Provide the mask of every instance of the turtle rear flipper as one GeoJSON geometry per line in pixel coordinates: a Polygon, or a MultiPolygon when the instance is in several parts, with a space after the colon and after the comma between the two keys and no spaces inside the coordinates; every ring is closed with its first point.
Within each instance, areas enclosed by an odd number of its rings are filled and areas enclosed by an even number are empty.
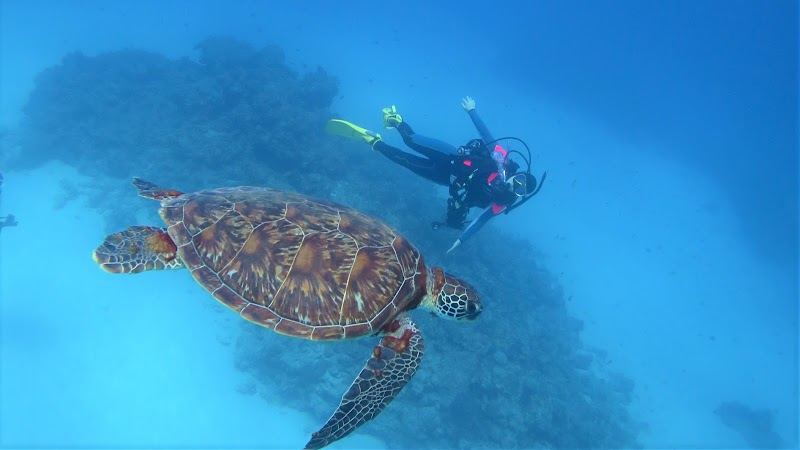
{"type": "Polygon", "coordinates": [[[114,273],[137,273],[148,270],[175,269],[184,267],[177,255],[177,247],[167,233],[165,228],[145,226],[132,226],[125,230],[109,235],[105,240],[93,253],[93,260],[100,265],[103,270],[114,273]]]}
{"type": "Polygon", "coordinates": [[[396,396],[412,377],[418,368],[424,354],[424,341],[418,329],[407,315],[403,314],[388,325],[389,329],[375,348],[371,357],[343,397],[337,409],[322,428],[313,434],[305,449],[320,449],[348,435],[357,428],[378,415],[396,396]]]}

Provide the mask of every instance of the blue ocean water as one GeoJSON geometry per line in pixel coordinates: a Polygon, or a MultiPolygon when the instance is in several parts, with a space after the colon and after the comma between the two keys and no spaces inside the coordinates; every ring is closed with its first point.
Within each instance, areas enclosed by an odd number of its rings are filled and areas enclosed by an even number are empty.
{"type": "MultiPolygon", "coordinates": [[[[7,447],[220,447],[299,448],[326,418],[282,400],[290,387],[261,386],[253,396],[251,375],[236,368],[234,353],[242,321],[212,300],[186,273],[162,272],[126,277],[102,273],[91,260],[91,251],[108,232],[109,209],[128,195],[138,223],[159,224],[155,211],[126,185],[108,194],[116,200],[100,206],[89,198],[103,173],[86,173],[57,160],[25,166],[26,148],[12,147],[10,137],[27,123],[24,108],[40,74],[74,50],[92,56],[124,49],[140,49],[174,58],[196,57],[195,45],[210,35],[226,34],[258,47],[274,44],[283,49],[288,65],[301,73],[319,66],[341,82],[331,111],[356,123],[380,129],[380,108],[394,103],[418,131],[458,145],[476,134],[459,101],[467,94],[475,98],[481,115],[495,134],[520,136],[533,148],[535,171],[548,170],[548,180],[536,199],[481,229],[481,240],[512,233],[530,242],[541,254],[536,257],[562,287],[570,314],[583,321],[582,343],[606,355],[603,363],[636,383],[628,411],[643,426],[636,437],[643,448],[752,447],[745,430],[764,430],[756,416],[735,416],[727,426],[714,411],[725,402],[738,402],[756,411],[770,410],[770,426],[788,448],[798,446],[797,5],[793,2],[509,2],[459,2],[457,6],[414,1],[378,6],[371,2],[279,4],[275,2],[1,2],[0,18],[0,124],[4,138],[0,161],[5,180],[0,199],[0,215],[14,213],[20,225],[0,233],[1,351],[0,360],[0,445],[7,447]]],[[[387,412],[332,447],[343,448],[396,448],[387,412]]],[[[194,164],[177,154],[163,153],[178,173],[194,164]]],[[[352,160],[379,158],[378,154],[353,152],[352,160]]],[[[394,168],[388,165],[376,178],[391,179],[394,168]]],[[[403,147],[398,136],[382,131],[386,140],[403,147]]],[[[443,202],[447,189],[429,187],[443,202]]],[[[425,433],[418,433],[419,447],[429,447],[425,433]]],[[[430,347],[442,351],[448,343],[432,341],[430,347]]],[[[487,365],[504,359],[486,354],[487,365]]],[[[420,375],[410,384],[424,390],[420,375]]],[[[502,428],[489,416],[477,419],[502,428]]],[[[453,440],[447,447],[469,447],[453,440]]],[[[490,447],[509,447],[499,440],[490,447]]]]}

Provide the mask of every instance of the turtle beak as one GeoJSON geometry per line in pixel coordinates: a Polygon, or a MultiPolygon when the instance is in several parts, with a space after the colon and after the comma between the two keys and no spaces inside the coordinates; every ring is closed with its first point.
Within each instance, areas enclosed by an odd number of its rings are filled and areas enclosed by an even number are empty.
{"type": "Polygon", "coordinates": [[[482,311],[482,306],[478,303],[473,301],[469,301],[467,305],[467,310],[464,319],[471,321],[476,320],[480,315],[482,311]]]}

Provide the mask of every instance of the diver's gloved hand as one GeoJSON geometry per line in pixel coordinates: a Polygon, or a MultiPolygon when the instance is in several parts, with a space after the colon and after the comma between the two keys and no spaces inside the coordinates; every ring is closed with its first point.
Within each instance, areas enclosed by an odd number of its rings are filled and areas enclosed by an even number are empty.
{"type": "Polygon", "coordinates": [[[468,96],[463,99],[462,100],[462,106],[466,112],[468,112],[475,109],[476,105],[475,100],[468,96]]]}
{"type": "Polygon", "coordinates": [[[399,113],[398,115],[395,105],[390,106],[392,107],[382,108],[383,120],[383,125],[385,129],[395,128],[403,121],[402,117],[399,113]]]}

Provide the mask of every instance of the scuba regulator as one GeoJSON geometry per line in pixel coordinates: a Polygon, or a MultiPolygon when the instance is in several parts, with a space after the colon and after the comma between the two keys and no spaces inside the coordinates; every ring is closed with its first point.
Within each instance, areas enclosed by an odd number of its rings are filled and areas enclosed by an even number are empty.
{"type": "MultiPolygon", "coordinates": [[[[512,184],[512,189],[517,198],[514,203],[505,208],[504,214],[507,214],[523,204],[539,192],[546,178],[547,172],[543,172],[541,179],[538,183],[536,178],[531,172],[532,154],[528,146],[522,139],[511,136],[496,139],[490,142],[486,143],[487,147],[500,141],[505,140],[511,140],[516,141],[522,144],[526,150],[527,156],[517,150],[511,149],[507,150],[507,158],[513,153],[518,154],[527,165],[526,171],[517,173],[508,178],[512,184]]],[[[510,164],[514,162],[509,160],[510,164]]]]}

